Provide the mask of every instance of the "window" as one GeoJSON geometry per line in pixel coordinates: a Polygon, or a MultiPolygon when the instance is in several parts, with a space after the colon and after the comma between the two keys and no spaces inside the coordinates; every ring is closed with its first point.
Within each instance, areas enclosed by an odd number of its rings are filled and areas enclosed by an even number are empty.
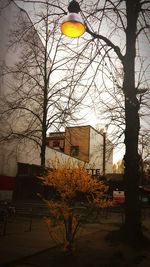
{"type": "Polygon", "coordinates": [[[59,141],[53,141],[53,147],[59,147],[60,143],[59,141]]]}
{"type": "Polygon", "coordinates": [[[70,149],[70,155],[73,156],[78,156],[79,154],[79,146],[71,146],[70,149]]]}

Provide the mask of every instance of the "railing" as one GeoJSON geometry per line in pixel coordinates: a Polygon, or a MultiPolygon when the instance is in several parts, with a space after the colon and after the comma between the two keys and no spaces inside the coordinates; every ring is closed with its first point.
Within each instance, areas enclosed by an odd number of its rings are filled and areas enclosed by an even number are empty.
{"type": "MultiPolygon", "coordinates": [[[[15,214],[12,216],[4,216],[0,221],[0,235],[4,236],[10,233],[14,233],[16,231],[21,231],[25,232],[28,231],[32,231],[32,228],[35,226],[36,222],[43,222],[43,218],[49,216],[50,216],[50,212],[46,204],[42,203],[37,203],[27,202],[25,203],[14,203],[15,209],[15,214]]],[[[84,222],[87,223],[100,222],[100,220],[102,220],[109,219],[116,216],[122,220],[120,221],[116,221],[122,223],[124,222],[124,207],[119,205],[114,207],[102,209],[97,209],[92,212],[88,213],[88,209],[84,211],[84,207],[80,207],[80,206],[76,208],[78,214],[84,217],[84,213],[85,214],[85,219],[87,214],[90,217],[84,222]]],[[[146,219],[150,217],[150,205],[147,205],[142,207],[142,220],[146,219]]]]}
{"type": "Polygon", "coordinates": [[[13,206],[15,207],[15,211],[13,214],[5,213],[4,214],[0,216],[0,235],[1,235],[5,236],[8,232],[9,231],[14,231],[11,229],[15,228],[16,231],[17,227],[16,227],[18,224],[18,229],[20,229],[20,228],[24,231],[31,231],[32,229],[33,219],[41,219],[46,216],[49,216],[49,210],[45,203],[35,203],[29,202],[27,203],[13,203],[12,207],[13,206]]]}

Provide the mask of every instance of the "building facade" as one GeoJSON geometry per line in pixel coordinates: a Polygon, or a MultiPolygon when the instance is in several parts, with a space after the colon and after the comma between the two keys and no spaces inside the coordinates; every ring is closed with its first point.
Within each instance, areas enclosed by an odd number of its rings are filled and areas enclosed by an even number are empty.
{"type": "Polygon", "coordinates": [[[113,146],[109,139],[104,135],[102,131],[99,131],[88,125],[86,126],[66,127],[65,132],[48,133],[50,134],[47,138],[47,143],[48,147],[56,149],[70,156],[86,162],[91,170],[95,170],[99,171],[99,175],[105,175],[105,173],[112,173],[113,159],[113,146]]]}
{"type": "MultiPolygon", "coordinates": [[[[22,40],[13,44],[13,34],[17,34],[20,26],[27,25],[32,25],[32,24],[26,12],[18,7],[13,1],[5,0],[1,0],[0,3],[0,189],[2,194],[5,193],[7,197],[12,195],[12,191],[14,190],[15,178],[18,169],[17,162],[23,161],[28,163],[32,163],[39,164],[40,162],[38,154],[38,149],[31,140],[26,140],[23,138],[23,134],[28,127],[28,113],[22,110],[18,111],[17,108],[17,104],[19,100],[15,90],[18,85],[17,82],[19,83],[19,73],[14,75],[12,69],[18,64],[21,59],[23,52],[26,49],[23,45],[22,40]]],[[[27,93],[28,88],[24,86],[22,92],[27,93]]],[[[20,89],[20,91],[18,95],[22,94],[20,89]]],[[[23,107],[23,100],[22,105],[23,107]]],[[[1,194],[0,197],[1,200],[1,194]]]]}

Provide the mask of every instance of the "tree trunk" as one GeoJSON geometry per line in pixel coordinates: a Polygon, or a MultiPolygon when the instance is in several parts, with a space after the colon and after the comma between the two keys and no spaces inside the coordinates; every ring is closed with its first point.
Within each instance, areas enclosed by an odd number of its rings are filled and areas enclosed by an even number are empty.
{"type": "Polygon", "coordinates": [[[66,248],[66,252],[68,255],[72,255],[73,251],[72,250],[72,240],[73,242],[72,237],[72,222],[73,224],[72,219],[72,215],[69,215],[67,220],[66,221],[66,240],[67,244],[66,248]]]}
{"type": "Polygon", "coordinates": [[[135,67],[136,45],[136,31],[137,21],[139,10],[139,0],[126,0],[127,10],[127,17],[126,40],[126,53],[124,57],[124,64],[123,62],[124,70],[124,78],[123,87],[125,98],[125,126],[126,124],[125,133],[125,146],[126,148],[124,160],[125,160],[125,194],[126,198],[125,209],[125,229],[127,237],[134,242],[141,234],[141,218],[140,214],[139,191],[140,169],[139,162],[138,145],[139,127],[140,127],[138,110],[139,112],[139,104],[136,95],[137,92],[135,84],[135,67]]]}
{"type": "MultiPolygon", "coordinates": [[[[45,167],[45,159],[46,145],[46,133],[45,129],[43,129],[42,135],[42,139],[41,152],[41,165],[44,170],[45,167]]],[[[43,128],[45,128],[44,126],[43,124],[43,128]]]]}
{"type": "Polygon", "coordinates": [[[46,142],[47,124],[47,112],[48,106],[47,108],[48,102],[48,90],[49,82],[48,67],[48,60],[50,60],[50,58],[48,56],[48,46],[49,32],[48,25],[49,27],[48,20],[48,4],[47,7],[47,15],[45,19],[45,38],[44,63],[44,79],[43,96],[43,110],[42,127],[42,134],[41,151],[41,165],[44,171],[45,167],[45,158],[46,146],[46,142]]]}

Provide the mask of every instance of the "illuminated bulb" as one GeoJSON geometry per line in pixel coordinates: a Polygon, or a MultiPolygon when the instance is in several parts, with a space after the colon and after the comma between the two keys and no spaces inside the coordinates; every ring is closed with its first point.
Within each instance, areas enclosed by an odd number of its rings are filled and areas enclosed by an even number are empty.
{"type": "Polygon", "coordinates": [[[85,30],[85,25],[80,15],[76,13],[71,13],[67,15],[64,19],[61,25],[61,32],[65,35],[69,37],[79,37],[84,34],[85,30]]]}

